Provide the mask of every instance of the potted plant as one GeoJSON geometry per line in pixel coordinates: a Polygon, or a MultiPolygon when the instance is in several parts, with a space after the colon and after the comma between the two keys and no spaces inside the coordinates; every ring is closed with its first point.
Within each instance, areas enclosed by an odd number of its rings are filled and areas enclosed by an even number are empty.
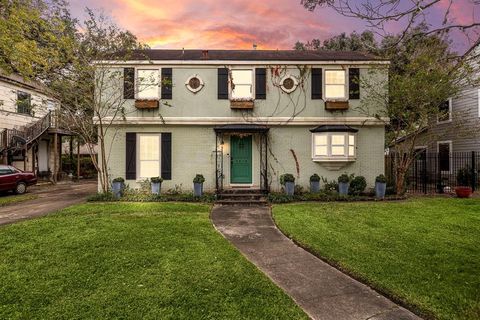
{"type": "Polygon", "coordinates": [[[381,174],[377,176],[375,180],[375,192],[376,198],[383,199],[385,196],[386,190],[386,186],[387,180],[385,176],[386,175],[381,174]]]}
{"type": "Polygon", "coordinates": [[[203,193],[203,184],[205,180],[204,176],[201,174],[196,174],[195,178],[193,179],[194,187],[194,196],[200,197],[203,193]]]}
{"type": "Polygon", "coordinates": [[[467,167],[461,168],[457,173],[457,182],[459,186],[456,187],[455,190],[457,197],[462,198],[467,198],[471,196],[472,192],[472,188],[470,187],[472,183],[474,178],[472,174],[471,168],[467,167]]]}
{"type": "Polygon", "coordinates": [[[341,175],[340,175],[338,179],[338,186],[339,194],[342,195],[348,195],[349,188],[350,182],[350,177],[345,173],[341,175]]]}
{"type": "Polygon", "coordinates": [[[160,193],[161,187],[161,183],[163,182],[163,178],[159,177],[153,177],[150,179],[151,185],[151,193],[157,195],[161,194],[160,193]]]}
{"type": "Polygon", "coordinates": [[[320,179],[321,179],[319,175],[315,173],[311,176],[310,177],[310,192],[313,193],[318,193],[320,190],[320,179]]]}
{"type": "Polygon", "coordinates": [[[123,192],[125,188],[125,181],[122,177],[118,177],[112,180],[112,191],[115,197],[115,198],[119,199],[123,194],[123,192]]]}
{"type": "Polygon", "coordinates": [[[294,195],[295,187],[295,178],[292,174],[288,174],[288,173],[280,176],[280,184],[284,186],[286,194],[291,196],[294,195]]]}

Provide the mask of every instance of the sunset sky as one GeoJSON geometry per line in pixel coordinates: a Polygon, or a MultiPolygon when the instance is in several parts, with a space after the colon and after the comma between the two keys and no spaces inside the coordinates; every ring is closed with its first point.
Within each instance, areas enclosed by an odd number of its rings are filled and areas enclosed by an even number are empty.
{"type": "MultiPolygon", "coordinates": [[[[259,49],[291,49],[297,40],[306,41],[315,38],[324,39],[342,32],[362,31],[366,28],[364,22],[351,18],[345,18],[327,8],[320,8],[311,13],[300,5],[300,0],[181,0],[107,0],[103,1],[93,0],[71,0],[70,3],[75,16],[82,17],[85,6],[103,11],[122,27],[128,29],[153,48],[251,49],[253,43],[257,43],[259,49]]],[[[455,22],[468,23],[480,20],[480,5],[474,6],[470,0],[456,0],[451,10],[451,17],[455,22]]],[[[461,51],[468,46],[468,41],[463,35],[457,35],[454,39],[455,46],[461,51]]],[[[429,22],[438,23],[443,17],[443,11],[437,9],[429,12],[429,22]]],[[[395,31],[399,27],[392,24],[389,31],[395,31]]],[[[447,0],[441,5],[446,6],[447,0]]]]}

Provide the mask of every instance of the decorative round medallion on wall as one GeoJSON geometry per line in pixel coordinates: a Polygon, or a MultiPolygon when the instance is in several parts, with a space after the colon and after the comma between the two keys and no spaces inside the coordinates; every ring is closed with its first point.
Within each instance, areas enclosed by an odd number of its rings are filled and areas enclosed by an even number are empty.
{"type": "Polygon", "coordinates": [[[294,76],[290,75],[287,75],[281,79],[280,84],[281,88],[284,92],[289,93],[294,92],[298,85],[298,81],[294,76]]]}
{"type": "Polygon", "coordinates": [[[200,91],[204,86],[204,83],[202,79],[197,75],[193,75],[189,77],[185,83],[187,89],[194,93],[196,93],[200,91]]]}

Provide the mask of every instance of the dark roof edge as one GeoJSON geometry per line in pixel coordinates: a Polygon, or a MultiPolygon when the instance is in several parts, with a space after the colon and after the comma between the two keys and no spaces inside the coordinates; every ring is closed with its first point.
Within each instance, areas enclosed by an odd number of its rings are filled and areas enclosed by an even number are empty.
{"type": "Polygon", "coordinates": [[[323,132],[358,132],[358,129],[353,128],[347,125],[321,125],[317,127],[310,130],[310,132],[314,133],[323,132]]]}

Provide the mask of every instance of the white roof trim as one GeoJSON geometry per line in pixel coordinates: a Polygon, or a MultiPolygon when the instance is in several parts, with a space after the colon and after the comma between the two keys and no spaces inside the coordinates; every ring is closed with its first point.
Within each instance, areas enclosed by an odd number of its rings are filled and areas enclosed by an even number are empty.
{"type": "Polygon", "coordinates": [[[326,60],[324,61],[320,60],[298,61],[270,60],[124,60],[126,61],[118,60],[107,60],[103,61],[95,61],[94,64],[119,65],[139,65],[146,64],[153,65],[151,64],[172,65],[335,65],[339,64],[346,65],[389,65],[390,61],[379,60],[367,60],[363,61],[347,60],[326,60]]]}
{"type": "MultiPolygon", "coordinates": [[[[380,120],[373,117],[323,117],[297,117],[293,118],[287,117],[257,117],[253,118],[235,117],[154,117],[127,117],[124,121],[121,117],[112,121],[112,117],[105,117],[102,121],[120,125],[146,125],[150,124],[180,125],[215,125],[237,123],[253,124],[272,125],[312,125],[310,126],[325,124],[338,124],[375,126],[382,126],[389,122],[389,118],[381,118],[380,120]]],[[[98,118],[94,118],[94,122],[98,122],[98,118]]]]}

